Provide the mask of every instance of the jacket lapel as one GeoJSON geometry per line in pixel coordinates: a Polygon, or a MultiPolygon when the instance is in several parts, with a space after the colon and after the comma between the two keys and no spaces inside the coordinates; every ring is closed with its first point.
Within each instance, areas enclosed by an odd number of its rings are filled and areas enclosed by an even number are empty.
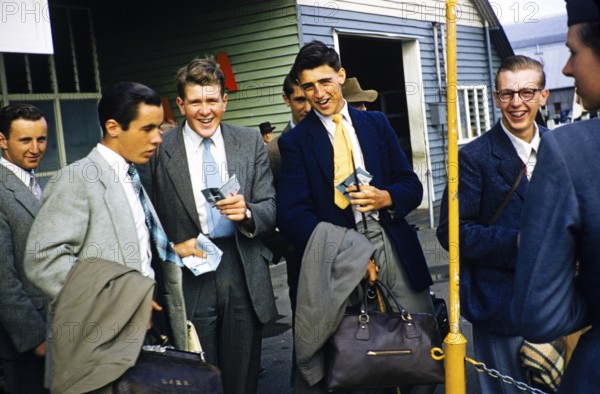
{"type": "Polygon", "coordinates": [[[333,147],[329,138],[327,131],[318,117],[312,110],[303,121],[307,121],[307,137],[311,140],[310,142],[314,157],[325,179],[326,183],[333,185],[333,147]]]}
{"type": "Polygon", "coordinates": [[[350,106],[348,106],[349,111],[354,129],[355,129],[360,146],[366,169],[372,175],[380,171],[376,167],[380,161],[378,159],[380,153],[377,144],[372,142],[376,140],[375,136],[376,132],[372,126],[363,115],[360,110],[357,110],[350,106]]]}
{"type": "MultiPolygon", "coordinates": [[[[496,125],[490,132],[492,135],[492,155],[498,160],[498,171],[509,187],[512,187],[516,180],[521,170],[525,165],[520,158],[517,153],[509,138],[505,133],[502,128],[499,121],[496,125]]],[[[517,194],[524,200],[527,186],[529,182],[526,176],[523,176],[515,192],[517,194]]]]}
{"type": "Polygon", "coordinates": [[[0,175],[4,182],[5,187],[13,193],[15,201],[22,205],[34,218],[37,214],[41,205],[40,203],[26,185],[10,170],[2,165],[0,165],[0,175]]]}
{"type": "Polygon", "coordinates": [[[131,255],[130,245],[138,245],[137,230],[130,210],[125,210],[130,213],[125,215],[123,207],[129,207],[129,203],[122,183],[113,181],[118,177],[122,179],[123,174],[120,169],[116,172],[95,148],[94,148],[87,157],[99,167],[100,175],[99,181],[105,189],[104,196],[104,201],[112,221],[115,234],[121,250],[120,256],[127,256],[131,255]]]}
{"type": "Polygon", "coordinates": [[[246,179],[248,171],[244,170],[246,163],[242,162],[240,159],[247,156],[240,153],[244,150],[244,146],[238,135],[228,125],[221,123],[221,128],[224,144],[226,156],[228,172],[228,177],[236,176],[240,185],[240,189],[239,194],[248,195],[246,189],[246,179]]]}
{"type": "Polygon", "coordinates": [[[163,142],[161,155],[164,155],[162,162],[175,190],[174,196],[177,195],[188,214],[195,224],[200,233],[201,227],[196,207],[189,169],[182,128],[185,123],[182,123],[178,128],[172,131],[175,134],[173,138],[163,142]]]}

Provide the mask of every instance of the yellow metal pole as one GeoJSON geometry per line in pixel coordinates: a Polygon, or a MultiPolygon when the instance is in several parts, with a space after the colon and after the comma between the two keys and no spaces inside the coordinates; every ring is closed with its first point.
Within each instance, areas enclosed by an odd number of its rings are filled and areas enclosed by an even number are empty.
{"type": "Polygon", "coordinates": [[[447,104],[448,126],[448,160],[447,171],[448,175],[449,231],[449,276],[450,332],[444,340],[445,346],[445,355],[446,393],[453,394],[466,394],[465,370],[466,340],[460,331],[459,317],[460,313],[459,286],[459,215],[458,192],[458,139],[457,116],[457,68],[456,45],[456,7],[458,0],[446,0],[447,44],[447,104]]]}

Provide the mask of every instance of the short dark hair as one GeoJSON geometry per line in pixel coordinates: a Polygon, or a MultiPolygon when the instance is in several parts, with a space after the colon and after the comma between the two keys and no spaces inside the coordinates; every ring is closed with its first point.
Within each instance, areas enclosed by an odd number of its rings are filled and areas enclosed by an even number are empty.
{"type": "Polygon", "coordinates": [[[195,58],[189,63],[178,70],[176,79],[177,81],[177,88],[180,99],[185,99],[185,89],[187,85],[195,85],[208,86],[216,84],[220,87],[221,92],[221,96],[223,96],[225,92],[225,77],[219,65],[213,56],[202,58],[195,58]]]}
{"type": "Polygon", "coordinates": [[[534,70],[539,72],[541,76],[541,80],[536,82],[540,83],[539,84],[538,88],[545,88],[546,78],[542,63],[532,58],[522,55],[515,55],[507,58],[503,60],[499,68],[496,73],[495,78],[495,88],[498,89],[498,76],[501,72],[508,71],[514,72],[521,70],[534,70]]]}
{"type": "Polygon", "coordinates": [[[147,105],[161,106],[162,102],[161,96],[154,90],[142,84],[134,82],[119,82],[103,94],[98,106],[98,113],[99,119],[104,135],[106,135],[106,130],[105,125],[108,120],[113,119],[118,122],[123,130],[128,130],[130,123],[137,117],[140,104],[143,103],[147,105]]]}
{"type": "Polygon", "coordinates": [[[600,58],[600,23],[594,22],[588,23],[582,23],[579,31],[579,35],[582,43],[592,49],[596,57],[600,58]]]}
{"type": "Polygon", "coordinates": [[[284,80],[283,85],[283,93],[288,99],[294,93],[296,85],[297,86],[299,86],[296,80],[292,79],[290,75],[291,74],[287,74],[284,80]]]}
{"type": "Polygon", "coordinates": [[[12,122],[19,119],[23,119],[32,121],[36,121],[44,117],[43,113],[35,106],[28,104],[11,104],[13,105],[8,105],[0,109],[0,132],[4,134],[5,138],[9,140],[12,122]]]}
{"type": "Polygon", "coordinates": [[[290,76],[294,81],[298,81],[298,75],[304,70],[310,70],[324,65],[328,65],[337,72],[341,69],[341,64],[339,56],[335,50],[329,47],[322,42],[315,40],[303,46],[300,50],[291,69],[290,76]]]}

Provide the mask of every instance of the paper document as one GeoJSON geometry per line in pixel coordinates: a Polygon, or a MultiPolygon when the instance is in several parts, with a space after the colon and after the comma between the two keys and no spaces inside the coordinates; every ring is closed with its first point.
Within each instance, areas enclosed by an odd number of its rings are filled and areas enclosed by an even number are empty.
{"type": "Polygon", "coordinates": [[[219,188],[207,188],[202,190],[203,195],[213,208],[217,202],[225,198],[227,198],[237,194],[240,189],[240,185],[235,174],[219,188]]]}
{"type": "MultiPolygon", "coordinates": [[[[351,173],[347,178],[336,186],[337,190],[341,192],[348,200],[352,200],[347,192],[346,194],[346,189],[351,186],[355,185],[355,174],[351,173]]],[[[361,167],[360,167],[356,169],[356,174],[359,181],[360,185],[369,185],[371,180],[374,177],[361,167]]]]}
{"type": "Polygon", "coordinates": [[[195,256],[187,256],[182,259],[185,266],[190,269],[195,276],[201,275],[207,272],[216,271],[216,270],[220,263],[223,253],[218,247],[203,234],[199,234],[197,238],[197,248],[206,254],[206,258],[202,258],[195,256]]]}

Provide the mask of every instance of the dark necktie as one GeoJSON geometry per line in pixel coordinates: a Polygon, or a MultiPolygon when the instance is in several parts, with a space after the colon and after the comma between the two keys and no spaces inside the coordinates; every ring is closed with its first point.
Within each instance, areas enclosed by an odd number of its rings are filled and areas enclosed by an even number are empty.
{"type": "Polygon", "coordinates": [[[161,260],[170,262],[180,266],[184,265],[181,259],[170,244],[166,235],[157,218],[153,216],[148,206],[143,192],[140,178],[138,173],[133,164],[131,163],[127,172],[133,183],[133,186],[142,206],[144,212],[146,224],[161,260]]]}
{"type": "MultiPolygon", "coordinates": [[[[234,236],[235,228],[235,224],[224,216],[220,212],[217,208],[213,207],[206,201],[206,207],[209,236],[211,238],[220,238],[234,236]]],[[[206,138],[202,142],[204,146],[203,155],[203,174],[206,188],[220,188],[223,184],[221,179],[221,175],[218,164],[211,153],[210,149],[212,141],[210,138],[206,138]]]]}

